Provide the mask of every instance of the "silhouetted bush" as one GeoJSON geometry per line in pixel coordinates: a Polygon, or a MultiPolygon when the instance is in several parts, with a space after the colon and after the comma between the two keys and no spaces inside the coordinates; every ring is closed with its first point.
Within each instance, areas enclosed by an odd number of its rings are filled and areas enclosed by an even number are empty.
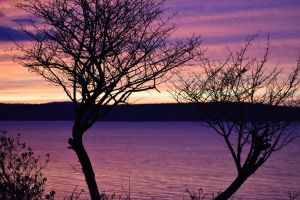
{"type": "Polygon", "coordinates": [[[213,193],[211,199],[208,194],[204,192],[202,188],[201,188],[196,190],[192,189],[186,189],[186,193],[188,194],[188,199],[193,200],[210,200],[214,199],[214,197],[213,193]]]}
{"type": "MultiPolygon", "coordinates": [[[[199,189],[186,189],[186,191],[187,197],[182,200],[215,200],[215,196],[216,197],[221,193],[210,193],[212,194],[205,193],[203,189],[201,188],[199,189]]],[[[288,196],[287,200],[299,200],[300,198],[300,192],[298,191],[288,191],[287,196],[288,196]]],[[[228,199],[230,200],[243,200],[243,198],[241,197],[233,196],[228,199]]],[[[260,199],[264,199],[263,197],[260,199]]]]}
{"type": "Polygon", "coordinates": [[[289,191],[288,194],[289,200],[293,200],[300,199],[300,191],[289,191]]]}
{"type": "Polygon", "coordinates": [[[103,192],[100,194],[101,200],[131,200],[130,196],[128,196],[127,192],[125,195],[119,194],[121,195],[114,194],[116,193],[110,194],[108,194],[104,192],[103,192]]]}
{"type": "MultiPolygon", "coordinates": [[[[15,137],[8,136],[7,131],[0,130],[0,199],[11,200],[38,200],[43,199],[43,195],[45,188],[46,178],[41,171],[45,168],[49,161],[49,154],[46,155],[46,158],[43,162],[40,157],[41,156],[36,156],[30,147],[23,143],[19,140],[20,136],[19,134],[15,137]]],[[[46,196],[46,199],[53,199],[55,193],[51,192],[50,194],[46,196]]]]}
{"type": "MultiPolygon", "coordinates": [[[[130,200],[130,197],[128,193],[124,189],[122,193],[118,195],[114,193],[108,193],[104,191],[103,190],[100,194],[100,199],[103,200],[130,200]]],[[[64,197],[64,200],[90,200],[87,198],[83,198],[82,196],[83,192],[86,192],[82,189],[78,189],[78,186],[76,186],[70,195],[64,197]]],[[[48,199],[50,200],[54,200],[54,198],[52,199],[48,199]]],[[[48,200],[47,198],[46,200],[48,200]]]]}

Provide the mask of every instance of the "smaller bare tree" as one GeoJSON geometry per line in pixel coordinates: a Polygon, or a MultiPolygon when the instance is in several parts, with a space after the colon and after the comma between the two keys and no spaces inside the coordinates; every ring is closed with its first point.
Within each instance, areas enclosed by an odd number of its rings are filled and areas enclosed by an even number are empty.
{"type": "Polygon", "coordinates": [[[247,56],[247,52],[257,34],[249,37],[244,46],[239,51],[230,53],[225,62],[213,62],[208,59],[202,59],[203,71],[187,78],[179,74],[179,82],[174,83],[175,88],[174,97],[179,102],[207,103],[208,109],[203,111],[206,122],[215,132],[222,136],[233,159],[237,170],[237,175],[233,182],[222,192],[214,199],[219,200],[223,200],[228,199],[240,188],[242,184],[262,166],[273,153],[281,149],[293,140],[295,137],[293,126],[296,121],[293,115],[284,112],[294,106],[296,101],[295,96],[299,86],[299,80],[300,60],[290,74],[287,75],[283,73],[283,69],[276,67],[271,70],[266,65],[269,53],[269,36],[268,38],[265,52],[261,59],[247,56]]]}

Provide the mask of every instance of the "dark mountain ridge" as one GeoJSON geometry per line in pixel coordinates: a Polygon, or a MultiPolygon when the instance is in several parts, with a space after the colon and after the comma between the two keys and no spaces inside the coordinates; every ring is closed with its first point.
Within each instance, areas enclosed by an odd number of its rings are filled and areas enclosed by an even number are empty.
{"type": "MultiPolygon", "coordinates": [[[[254,120],[291,120],[300,121],[300,108],[290,107],[272,107],[260,104],[220,103],[208,103],[194,104],[146,104],[124,105],[119,105],[101,119],[104,121],[204,121],[209,118],[206,116],[214,116],[215,119],[220,120],[237,119],[254,120]]],[[[55,103],[37,104],[0,104],[0,120],[49,121],[74,120],[74,111],[72,103],[66,102],[53,102],[55,103]]]]}

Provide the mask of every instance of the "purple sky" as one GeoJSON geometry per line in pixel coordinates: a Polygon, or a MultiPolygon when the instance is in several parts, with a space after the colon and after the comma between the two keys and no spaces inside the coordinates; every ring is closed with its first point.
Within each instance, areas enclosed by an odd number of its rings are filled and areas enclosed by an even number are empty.
{"type": "MultiPolygon", "coordinates": [[[[258,57],[266,42],[267,33],[270,33],[271,44],[270,67],[279,61],[281,66],[295,66],[296,60],[300,53],[300,0],[294,0],[211,0],[207,1],[197,0],[166,0],[166,6],[171,8],[171,12],[179,12],[172,22],[178,27],[175,37],[184,37],[194,33],[202,35],[203,41],[203,47],[208,49],[207,54],[212,58],[224,58],[226,55],[226,48],[236,49],[240,47],[247,36],[260,31],[261,33],[252,49],[250,53],[258,57]]],[[[13,56],[16,52],[12,49],[13,45],[8,38],[10,37],[17,41],[21,41],[25,42],[28,38],[16,29],[16,21],[26,23],[31,17],[10,5],[11,0],[0,0],[0,102],[42,102],[68,100],[60,88],[52,86],[37,75],[27,72],[27,70],[11,61],[13,56]]],[[[142,98],[141,103],[168,102],[173,101],[163,85],[161,88],[162,92],[159,94],[154,91],[150,93],[141,93],[134,98],[142,98]]]]}

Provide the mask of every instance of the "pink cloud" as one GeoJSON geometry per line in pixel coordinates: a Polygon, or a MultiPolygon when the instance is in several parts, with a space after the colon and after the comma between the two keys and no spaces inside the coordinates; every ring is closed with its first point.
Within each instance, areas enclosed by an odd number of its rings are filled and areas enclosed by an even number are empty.
{"type": "MultiPolygon", "coordinates": [[[[269,64],[272,68],[279,60],[282,66],[294,66],[296,62],[296,58],[299,54],[300,50],[300,1],[290,0],[241,0],[237,1],[229,0],[211,0],[207,1],[195,0],[166,0],[166,6],[171,8],[171,12],[178,11],[178,14],[172,22],[178,25],[178,30],[173,37],[185,37],[194,33],[201,34],[204,40],[203,45],[208,48],[208,55],[213,58],[223,58],[226,54],[226,47],[235,49],[241,46],[247,35],[254,33],[261,30],[262,34],[257,40],[256,44],[249,53],[253,55],[259,56],[263,49],[266,41],[266,33],[271,32],[271,56],[269,64]]],[[[30,73],[24,68],[11,61],[12,52],[4,52],[4,49],[9,49],[11,44],[3,41],[0,45],[0,101],[20,101],[24,100],[32,102],[40,102],[60,100],[66,100],[64,93],[57,87],[51,86],[37,75],[30,73]]],[[[30,16],[22,11],[12,6],[11,0],[0,0],[0,26],[16,29],[17,23],[14,22],[20,18],[26,21],[30,16]]],[[[158,96],[156,92],[150,94],[146,93],[141,93],[132,99],[144,99],[139,102],[168,102],[172,101],[168,94],[166,86],[162,86],[162,93],[158,96]]]]}

